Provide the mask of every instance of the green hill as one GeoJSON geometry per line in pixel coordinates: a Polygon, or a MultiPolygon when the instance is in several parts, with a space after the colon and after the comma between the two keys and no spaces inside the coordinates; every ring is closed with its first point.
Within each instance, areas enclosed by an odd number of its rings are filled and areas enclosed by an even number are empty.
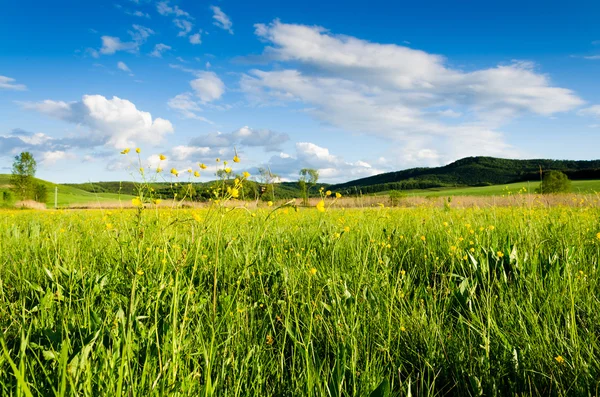
{"type": "Polygon", "coordinates": [[[571,180],[589,180],[600,179],[600,160],[584,161],[538,159],[530,160],[520,160],[502,159],[490,157],[468,157],[442,167],[424,168],[416,168],[381,174],[344,183],[330,186],[331,190],[343,191],[347,194],[358,193],[373,193],[391,190],[412,190],[421,189],[502,185],[519,182],[540,180],[540,166],[544,171],[553,170],[559,170],[565,173],[571,180]]]}
{"type": "MultiPolygon", "coordinates": [[[[110,192],[102,192],[96,193],[84,190],[73,186],[57,184],[39,179],[35,178],[35,181],[46,186],[48,190],[48,199],[45,204],[51,209],[54,205],[54,196],[55,188],[58,187],[58,206],[66,206],[72,204],[85,204],[98,202],[117,201],[120,199],[129,201],[133,196],[126,194],[118,194],[110,192]]],[[[4,191],[8,191],[10,183],[9,184],[10,175],[6,174],[0,174],[0,198],[4,191]]]]}

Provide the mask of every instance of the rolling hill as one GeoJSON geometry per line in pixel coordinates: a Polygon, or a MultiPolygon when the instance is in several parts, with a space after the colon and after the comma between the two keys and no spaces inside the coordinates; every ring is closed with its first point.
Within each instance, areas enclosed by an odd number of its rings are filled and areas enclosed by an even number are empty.
{"type": "Polygon", "coordinates": [[[459,187],[467,187],[500,185],[528,181],[540,181],[540,166],[543,171],[554,170],[559,170],[565,173],[571,180],[591,180],[600,179],[600,160],[584,161],[538,159],[530,160],[516,160],[487,157],[468,157],[454,162],[445,166],[428,168],[414,168],[400,171],[385,173],[330,186],[331,190],[343,191],[347,194],[358,193],[373,193],[391,190],[406,190],[459,187]]]}

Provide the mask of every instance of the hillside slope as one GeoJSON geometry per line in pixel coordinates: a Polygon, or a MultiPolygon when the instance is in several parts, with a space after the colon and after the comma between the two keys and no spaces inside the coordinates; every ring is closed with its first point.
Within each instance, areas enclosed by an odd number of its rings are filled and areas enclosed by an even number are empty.
{"type": "MultiPolygon", "coordinates": [[[[55,188],[58,187],[58,205],[63,206],[71,204],[84,204],[98,202],[115,201],[120,199],[129,201],[133,196],[125,194],[103,193],[95,193],[91,192],[71,186],[56,184],[40,179],[34,178],[37,183],[40,183],[46,186],[48,190],[48,198],[46,203],[49,208],[54,206],[54,196],[55,188]]],[[[5,191],[9,190],[10,174],[0,174],[0,195],[5,191]]]]}
{"type": "Polygon", "coordinates": [[[539,180],[539,170],[559,170],[565,173],[573,180],[600,179],[600,160],[584,161],[538,159],[528,160],[520,160],[502,159],[490,157],[468,157],[442,167],[424,168],[416,168],[381,174],[344,183],[330,186],[331,190],[341,190],[350,193],[359,190],[364,193],[368,193],[395,189],[399,190],[420,189],[443,187],[485,186],[539,180]]]}

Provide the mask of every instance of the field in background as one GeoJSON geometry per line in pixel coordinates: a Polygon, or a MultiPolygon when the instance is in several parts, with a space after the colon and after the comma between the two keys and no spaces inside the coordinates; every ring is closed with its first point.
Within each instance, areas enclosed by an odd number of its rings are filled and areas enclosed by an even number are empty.
{"type": "MultiPolygon", "coordinates": [[[[53,183],[37,179],[36,181],[45,185],[48,190],[48,198],[46,202],[47,208],[54,208],[54,197],[55,187],[58,187],[58,206],[61,207],[77,204],[92,204],[97,203],[118,202],[120,201],[129,202],[134,196],[112,193],[94,193],[73,187],[53,183]]],[[[5,191],[9,191],[9,183],[10,175],[6,174],[0,174],[0,195],[5,191]]]]}
{"type": "Polygon", "coordinates": [[[598,272],[600,253],[600,208],[584,202],[548,208],[544,205],[456,209],[441,207],[339,209],[343,202],[330,200],[324,214],[313,208],[220,209],[167,209],[59,211],[0,211],[0,395],[211,395],[370,395],[385,395],[388,387],[398,395],[496,395],[594,395],[600,386],[600,286],[598,272]]]}

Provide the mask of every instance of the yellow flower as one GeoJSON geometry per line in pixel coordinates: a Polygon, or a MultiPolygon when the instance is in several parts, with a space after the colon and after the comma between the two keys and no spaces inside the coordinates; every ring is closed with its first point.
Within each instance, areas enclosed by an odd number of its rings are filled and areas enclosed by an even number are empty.
{"type": "Polygon", "coordinates": [[[495,226],[491,225],[489,226],[489,230],[494,230],[495,228],[495,226]]]}
{"type": "Polygon", "coordinates": [[[228,193],[230,193],[233,198],[238,198],[239,196],[239,190],[235,188],[228,187],[227,189],[228,193]]]}
{"type": "Polygon", "coordinates": [[[224,170],[227,174],[231,173],[232,169],[229,167],[225,168],[224,170]]]}
{"type": "Polygon", "coordinates": [[[325,212],[325,204],[324,200],[320,200],[316,206],[317,210],[320,212],[325,212]]]}
{"type": "Polygon", "coordinates": [[[142,205],[142,202],[139,197],[136,197],[132,199],[131,202],[133,206],[137,206],[138,207],[142,205]]]}
{"type": "Polygon", "coordinates": [[[139,269],[136,271],[137,274],[141,276],[142,275],[144,274],[143,270],[139,269]]]}
{"type": "Polygon", "coordinates": [[[332,192],[329,190],[326,191],[326,196],[331,196],[332,192]]]}
{"type": "Polygon", "coordinates": [[[234,179],[234,183],[235,185],[239,184],[240,180],[237,178],[234,179]]]}
{"type": "Polygon", "coordinates": [[[153,202],[153,204],[158,205],[163,201],[160,199],[154,199],[153,202]]]}
{"type": "Polygon", "coordinates": [[[216,158],[216,162],[220,162],[220,158],[216,158]]]}
{"type": "Polygon", "coordinates": [[[338,199],[342,197],[341,193],[336,192],[335,194],[338,199]]]}
{"type": "Polygon", "coordinates": [[[174,168],[172,168],[170,172],[172,175],[178,176],[178,171],[174,168]]]}
{"type": "Polygon", "coordinates": [[[136,153],[138,153],[138,155],[141,151],[142,150],[138,147],[137,149],[136,147],[136,153]]]}
{"type": "Polygon", "coordinates": [[[350,227],[348,226],[347,225],[344,229],[344,230],[346,233],[350,232],[350,227]]]}
{"type": "Polygon", "coordinates": [[[243,177],[247,179],[248,178],[249,178],[251,174],[249,172],[245,171],[243,173],[243,177]]]}
{"type": "Polygon", "coordinates": [[[275,342],[274,341],[273,337],[269,334],[268,336],[267,334],[266,341],[267,345],[271,345],[275,342]]]}
{"type": "Polygon", "coordinates": [[[159,166],[156,170],[157,173],[159,173],[163,171],[164,170],[160,167],[159,166]]]}
{"type": "Polygon", "coordinates": [[[557,362],[559,364],[564,364],[565,360],[562,356],[559,355],[554,358],[557,362]]]}
{"type": "Polygon", "coordinates": [[[106,229],[109,230],[110,230],[114,227],[113,226],[111,223],[107,223],[106,225],[106,229]]]}
{"type": "Polygon", "coordinates": [[[423,235],[419,238],[423,241],[427,240],[425,239],[427,238],[423,235]]]}
{"type": "Polygon", "coordinates": [[[273,202],[272,201],[268,201],[267,204],[269,207],[273,206],[273,202]]]}
{"type": "Polygon", "coordinates": [[[240,162],[240,158],[236,155],[233,157],[233,161],[236,163],[239,163],[240,162]]]}
{"type": "Polygon", "coordinates": [[[316,275],[317,271],[317,269],[313,267],[313,269],[312,267],[309,271],[309,274],[312,276],[316,275]]]}
{"type": "Polygon", "coordinates": [[[165,155],[161,154],[160,153],[159,158],[162,162],[163,161],[167,159],[165,155]]]}
{"type": "Polygon", "coordinates": [[[600,232],[598,232],[596,236],[599,241],[600,239],[600,232]]]}
{"type": "Polygon", "coordinates": [[[131,151],[130,150],[129,148],[125,148],[122,152],[121,150],[121,154],[127,154],[131,151]]]}
{"type": "Polygon", "coordinates": [[[205,169],[208,167],[203,163],[202,163],[198,165],[200,166],[199,167],[204,170],[205,169]]]}
{"type": "Polygon", "coordinates": [[[504,255],[502,251],[498,251],[497,254],[498,257],[501,258],[504,256],[504,255]]]}
{"type": "Polygon", "coordinates": [[[200,173],[197,171],[195,171],[194,174],[195,177],[200,177],[200,173]]]}
{"type": "Polygon", "coordinates": [[[403,326],[401,326],[400,329],[401,332],[405,332],[406,330],[407,329],[403,326]]]}

